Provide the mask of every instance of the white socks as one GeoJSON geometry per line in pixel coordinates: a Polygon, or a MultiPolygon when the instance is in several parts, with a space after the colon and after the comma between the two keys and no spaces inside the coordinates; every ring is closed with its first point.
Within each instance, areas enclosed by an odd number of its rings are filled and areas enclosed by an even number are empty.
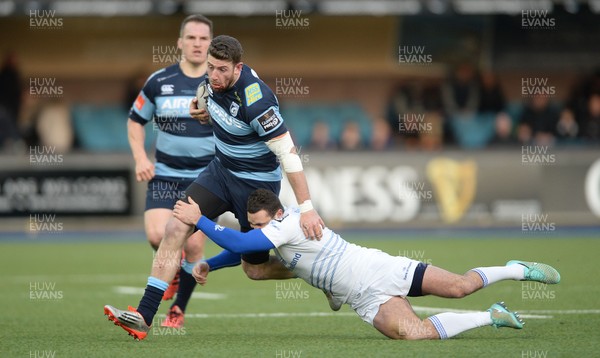
{"type": "Polygon", "coordinates": [[[462,332],[475,328],[490,325],[493,323],[489,312],[461,313],[457,313],[445,312],[432,316],[428,318],[433,324],[441,339],[446,339],[454,336],[462,332]]]}
{"type": "Polygon", "coordinates": [[[483,281],[483,287],[496,282],[503,280],[524,280],[525,270],[524,266],[517,264],[507,266],[485,267],[475,268],[471,270],[479,274],[483,281]]]}

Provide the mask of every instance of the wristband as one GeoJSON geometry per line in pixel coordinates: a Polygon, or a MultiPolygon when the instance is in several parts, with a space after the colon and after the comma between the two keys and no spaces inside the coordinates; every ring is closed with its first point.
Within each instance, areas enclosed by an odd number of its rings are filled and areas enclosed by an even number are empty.
{"type": "Polygon", "coordinates": [[[306,200],[301,204],[299,206],[301,214],[302,213],[304,213],[314,209],[312,204],[311,200],[306,200]]]}

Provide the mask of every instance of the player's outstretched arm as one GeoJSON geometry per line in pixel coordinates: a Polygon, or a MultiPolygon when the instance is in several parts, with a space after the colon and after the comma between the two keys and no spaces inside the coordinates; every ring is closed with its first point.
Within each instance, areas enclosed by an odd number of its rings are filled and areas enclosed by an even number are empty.
{"type": "Polygon", "coordinates": [[[275,247],[271,241],[263,234],[261,230],[252,230],[246,233],[242,233],[238,231],[223,227],[214,223],[214,222],[202,215],[199,206],[195,203],[191,197],[188,197],[189,203],[179,200],[174,207],[173,213],[176,218],[189,225],[194,225],[200,230],[204,232],[210,239],[223,248],[231,252],[238,254],[250,253],[260,251],[267,251],[275,247]]]}
{"type": "Polygon", "coordinates": [[[322,230],[325,226],[323,221],[312,205],[310,194],[308,186],[301,161],[298,155],[292,139],[289,132],[268,141],[266,143],[269,148],[277,157],[285,172],[296,197],[297,201],[300,205],[301,214],[300,223],[305,236],[311,239],[320,239],[322,236],[322,230]]]}

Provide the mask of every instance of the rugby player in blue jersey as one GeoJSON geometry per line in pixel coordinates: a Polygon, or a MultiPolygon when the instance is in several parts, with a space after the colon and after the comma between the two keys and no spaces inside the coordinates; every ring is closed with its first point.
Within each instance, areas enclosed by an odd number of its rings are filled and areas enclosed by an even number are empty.
{"type": "MultiPolygon", "coordinates": [[[[299,204],[299,221],[301,230],[308,239],[321,239],[325,224],[312,206],[308,187],[301,162],[289,133],[279,112],[279,103],[272,91],[258,76],[255,71],[242,62],[243,47],[234,37],[216,36],[211,43],[207,62],[209,93],[206,104],[212,121],[216,147],[215,158],[186,190],[186,195],[199,204],[205,216],[212,219],[227,211],[234,213],[243,232],[251,230],[246,213],[247,199],[251,192],[260,188],[279,193],[283,169],[299,204]]],[[[176,256],[195,227],[172,217],[166,226],[165,235],[155,256],[151,273],[143,296],[137,308],[130,307],[127,312],[108,305],[104,307],[104,312],[111,320],[137,339],[145,339],[159,306],[161,297],[176,273],[176,256]]],[[[243,268],[249,277],[266,276],[270,278],[288,278],[292,276],[284,266],[272,264],[268,250],[240,255],[226,250],[207,261],[212,269],[238,265],[242,263],[243,268]]],[[[180,275],[188,281],[194,266],[193,262],[185,262],[180,275]]],[[[201,121],[207,121],[193,101],[189,113],[201,121]]],[[[183,322],[183,314],[177,317],[183,322]]]]}
{"type": "MultiPolygon", "coordinates": [[[[196,93],[197,86],[206,79],[208,47],[212,38],[212,21],[201,15],[191,15],[182,20],[177,47],[181,52],[182,58],[180,62],[161,69],[150,76],[137,97],[130,111],[127,127],[129,141],[135,163],[136,181],[148,181],[144,219],[146,236],[153,249],[157,251],[165,232],[165,227],[172,214],[172,209],[176,201],[181,198],[186,189],[206,167],[214,157],[214,142],[212,126],[201,123],[189,115],[189,106],[196,93]],[[149,159],[144,147],[144,126],[151,122],[157,132],[155,164],[149,159]]],[[[201,232],[195,232],[187,242],[184,250],[187,254],[186,259],[195,262],[202,257],[205,238],[201,232]]],[[[179,310],[183,310],[194,287],[192,282],[191,288],[182,286],[187,291],[179,294],[175,302],[179,310]]],[[[171,299],[179,287],[179,272],[164,293],[163,299],[171,299]]],[[[207,118],[208,114],[204,111],[198,114],[207,118]]],[[[179,266],[179,262],[175,262],[175,266],[179,266]]],[[[179,257],[178,251],[174,256],[179,257]]]]}

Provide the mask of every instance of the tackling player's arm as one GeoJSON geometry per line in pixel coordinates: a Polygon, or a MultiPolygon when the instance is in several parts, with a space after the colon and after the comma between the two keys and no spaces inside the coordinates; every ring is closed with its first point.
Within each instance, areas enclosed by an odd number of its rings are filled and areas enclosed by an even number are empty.
{"type": "Polygon", "coordinates": [[[254,230],[244,233],[217,225],[214,222],[202,215],[201,211],[198,205],[194,202],[192,198],[188,198],[189,203],[179,200],[174,207],[173,213],[176,218],[189,225],[194,225],[218,245],[232,253],[237,254],[242,254],[263,251],[267,251],[275,247],[273,243],[263,234],[261,230],[254,230]]]}
{"type": "Polygon", "coordinates": [[[289,131],[266,142],[268,147],[277,157],[282,166],[295,195],[301,211],[300,224],[305,236],[311,239],[321,239],[322,235],[322,230],[325,225],[323,221],[312,205],[310,194],[308,187],[301,160],[298,155],[291,137],[289,131]]]}
{"type": "Polygon", "coordinates": [[[148,157],[144,147],[145,133],[143,125],[129,118],[127,123],[128,135],[128,139],[135,163],[135,173],[137,181],[147,181],[152,179],[155,173],[154,171],[155,167],[148,157]]]}

